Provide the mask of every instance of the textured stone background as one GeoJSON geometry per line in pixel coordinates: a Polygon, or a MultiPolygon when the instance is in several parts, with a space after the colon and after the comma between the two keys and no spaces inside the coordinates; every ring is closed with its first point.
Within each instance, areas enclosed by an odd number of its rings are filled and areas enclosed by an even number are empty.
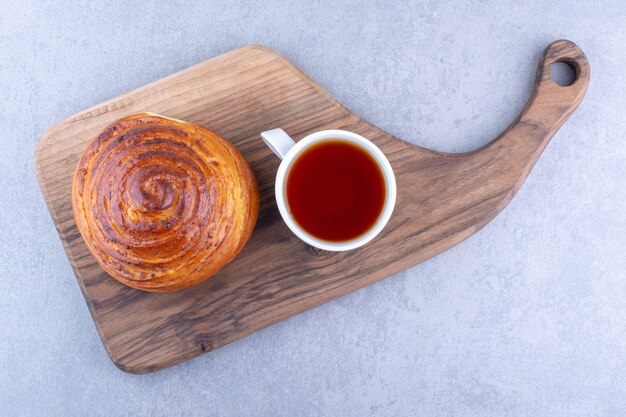
{"type": "Polygon", "coordinates": [[[309,1],[237,2],[130,1],[76,2],[1,0],[0,13],[0,416],[343,416],[622,416],[626,415],[626,120],[626,3],[576,1],[438,2],[325,2],[309,1]],[[413,143],[444,151],[468,151],[486,143],[508,125],[525,104],[540,51],[551,41],[562,37],[577,41],[591,61],[592,81],[584,103],[553,139],[514,201],[493,222],[461,245],[417,267],[181,365],[151,375],[135,376],[121,372],[107,359],[48,213],[34,175],[33,150],[40,135],[57,121],[87,107],[231,49],[251,43],[263,43],[286,55],[350,108],[382,128],[413,143]]]}

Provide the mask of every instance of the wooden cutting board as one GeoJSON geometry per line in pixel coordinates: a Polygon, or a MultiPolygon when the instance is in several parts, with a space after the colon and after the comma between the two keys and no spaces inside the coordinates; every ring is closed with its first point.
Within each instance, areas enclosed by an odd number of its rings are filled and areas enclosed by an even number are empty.
{"type": "Polygon", "coordinates": [[[488,145],[470,153],[452,154],[432,151],[409,144],[381,130],[351,112],[281,55],[263,46],[244,47],[209,60],[81,112],[55,125],[41,138],[35,154],[38,177],[48,206],[107,353],[118,367],[127,372],[144,373],[170,366],[208,351],[417,264],[457,244],[483,227],[511,200],[551,137],[581,102],[589,83],[590,69],[583,52],[572,42],[562,40],[552,43],[541,57],[533,90],[526,108],[508,129],[488,145]],[[96,263],[79,234],[72,215],[70,199],[72,174],[83,149],[105,126],[119,118],[139,112],[153,112],[203,125],[235,143],[256,173],[262,205],[256,229],[242,253],[216,276],[197,286],[176,293],[148,293],[129,288],[109,277],[96,263]],[[275,203],[273,187],[279,161],[263,143],[259,133],[279,126],[296,140],[322,129],[344,129],[363,135],[380,147],[389,159],[397,177],[398,197],[394,214],[382,234],[366,246],[350,252],[333,253],[316,250],[296,238],[281,220],[275,203]],[[576,70],[576,81],[569,87],[561,87],[550,80],[550,63],[563,60],[576,70]]]}

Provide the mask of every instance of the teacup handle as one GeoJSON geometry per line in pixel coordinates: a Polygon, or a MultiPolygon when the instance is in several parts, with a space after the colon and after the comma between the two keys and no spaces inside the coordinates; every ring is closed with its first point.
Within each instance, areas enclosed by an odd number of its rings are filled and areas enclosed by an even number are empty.
{"type": "Polygon", "coordinates": [[[281,160],[284,159],[289,150],[296,144],[294,140],[283,130],[279,128],[266,131],[262,132],[261,136],[265,143],[281,160]]]}

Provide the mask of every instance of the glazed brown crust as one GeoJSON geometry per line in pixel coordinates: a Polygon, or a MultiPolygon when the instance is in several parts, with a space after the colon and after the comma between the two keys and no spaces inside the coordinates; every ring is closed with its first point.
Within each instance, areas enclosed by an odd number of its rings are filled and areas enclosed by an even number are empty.
{"type": "Polygon", "coordinates": [[[88,145],[79,162],[73,179],[72,200],[73,211],[77,226],[90,251],[103,269],[115,279],[134,288],[149,291],[174,291],[194,285],[212,276],[237,255],[250,237],[258,215],[259,199],[255,176],[242,156],[229,142],[202,126],[147,113],[122,118],[110,125],[88,145]]]}

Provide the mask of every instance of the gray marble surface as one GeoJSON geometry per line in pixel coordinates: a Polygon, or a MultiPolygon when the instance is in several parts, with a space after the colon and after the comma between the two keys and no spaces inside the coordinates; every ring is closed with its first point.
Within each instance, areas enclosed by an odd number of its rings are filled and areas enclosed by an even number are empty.
{"type": "Polygon", "coordinates": [[[92,1],[77,2],[2,0],[0,5],[0,416],[345,416],[626,416],[626,180],[626,2],[601,2],[578,1],[364,2],[274,1],[266,2],[92,1]],[[348,107],[380,127],[415,144],[444,151],[467,151],[485,144],[509,124],[525,104],[539,54],[551,40],[568,38],[580,44],[591,62],[592,80],[586,97],[576,113],[555,136],[517,196],[497,218],[477,234],[451,250],[412,269],[173,368],[143,376],[125,374],[108,361],[34,178],[33,150],[40,135],[56,121],[99,102],[239,46],[260,42],[286,55],[348,107]]]}

